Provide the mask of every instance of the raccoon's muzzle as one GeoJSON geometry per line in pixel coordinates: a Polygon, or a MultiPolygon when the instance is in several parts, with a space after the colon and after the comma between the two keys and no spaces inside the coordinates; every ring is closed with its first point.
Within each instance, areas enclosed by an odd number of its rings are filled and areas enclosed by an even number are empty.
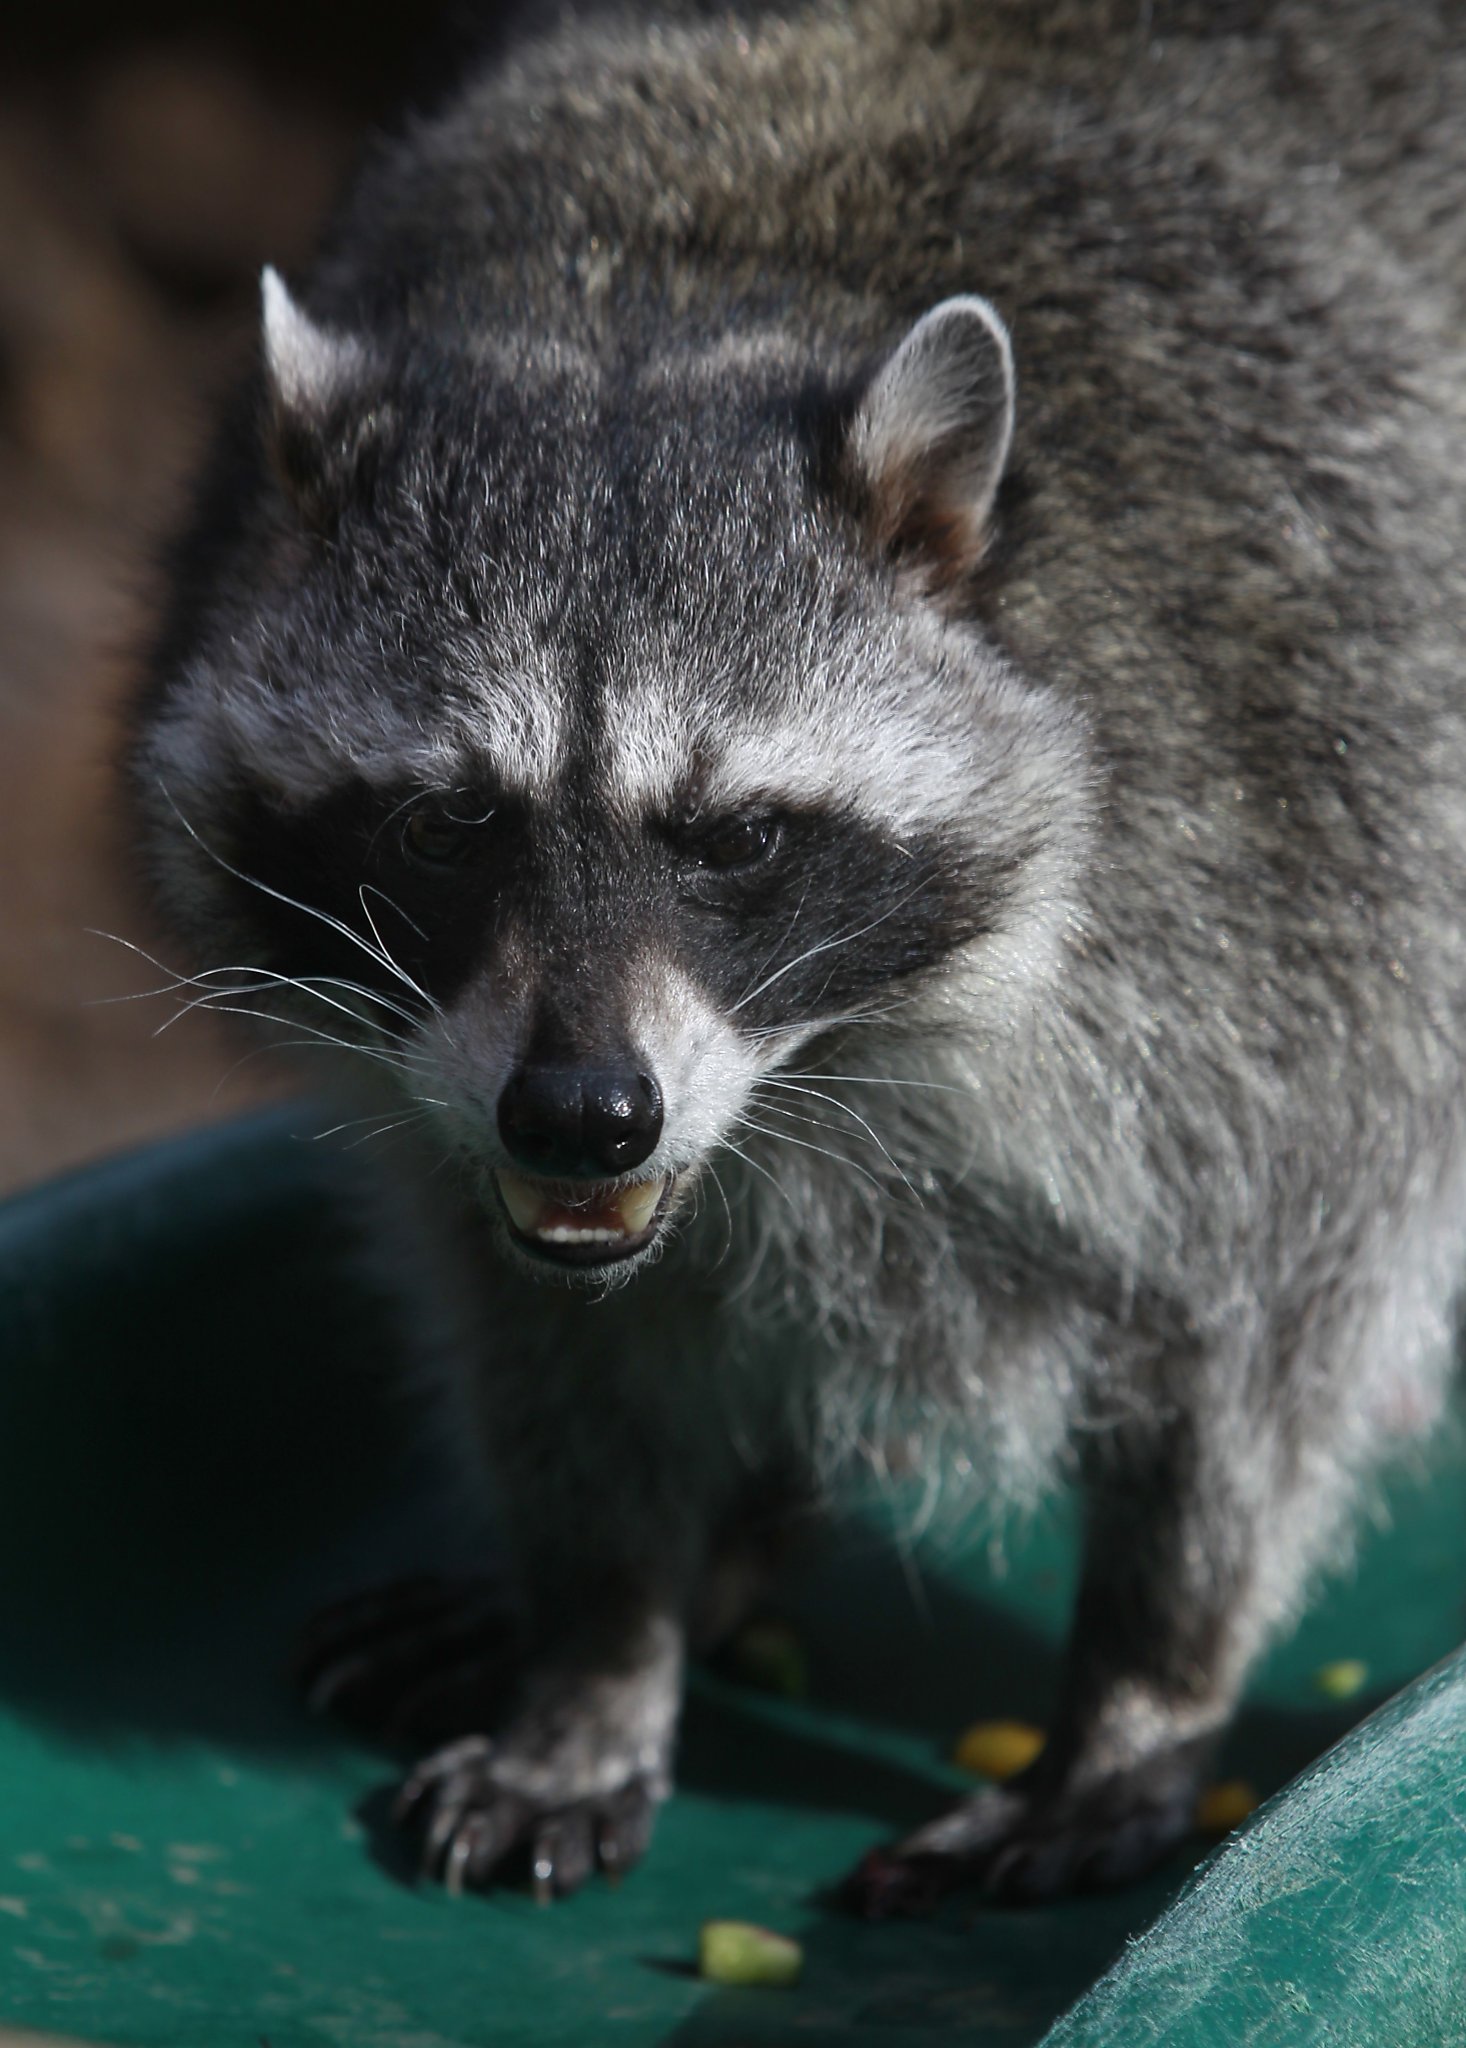
{"type": "Polygon", "coordinates": [[[520,1244],[538,1256],[560,1264],[584,1266],[601,1265],[628,1258],[645,1249],[657,1235],[677,1176],[666,1174],[647,1181],[618,1184],[533,1178],[500,1168],[494,1177],[513,1236],[520,1244]]]}
{"type": "Polygon", "coordinates": [[[646,1248],[656,1233],[671,1185],[671,1175],[638,1182],[623,1180],[654,1153],[663,1129],[663,1099],[655,1076],[628,1066],[587,1067],[552,1061],[526,1061],[511,1075],[499,1098],[497,1117],[500,1138],[519,1171],[501,1169],[495,1177],[510,1227],[518,1243],[538,1256],[560,1264],[599,1265],[627,1258],[646,1248]]]}

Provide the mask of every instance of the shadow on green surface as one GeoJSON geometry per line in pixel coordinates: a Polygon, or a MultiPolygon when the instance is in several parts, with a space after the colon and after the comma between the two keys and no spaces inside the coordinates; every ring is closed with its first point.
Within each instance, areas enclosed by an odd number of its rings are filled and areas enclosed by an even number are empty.
{"type": "Polygon", "coordinates": [[[404,1455],[414,1418],[392,1379],[391,1314],[361,1285],[330,1162],[304,1157],[272,1119],[273,1148],[180,1199],[122,1160],[101,1170],[103,1199],[88,1200],[85,1178],[11,1206],[0,1255],[0,1545],[9,1564],[0,1582],[0,1688],[13,1703],[83,1736],[203,1734],[258,1744],[307,1745],[313,1738],[282,1685],[261,1682],[286,1668],[291,1630],[317,1600],[350,1583],[378,1549],[394,1549],[406,1516],[437,1542],[421,1453],[404,1455]]]}

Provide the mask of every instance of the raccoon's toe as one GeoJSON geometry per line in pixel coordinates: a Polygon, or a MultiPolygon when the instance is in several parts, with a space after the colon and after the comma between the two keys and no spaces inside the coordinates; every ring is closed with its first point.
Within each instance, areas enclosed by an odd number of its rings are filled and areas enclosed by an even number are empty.
{"type": "Polygon", "coordinates": [[[996,1903],[1037,1903],[1077,1891],[1113,1888],[1139,1879],[1162,1863],[1191,1832],[1197,1782],[1192,1772],[1142,1766],[1074,1787],[1026,1773],[1006,1788],[982,1791],[896,1845],[873,1849],[844,1883],[841,1899],[855,1912],[869,1919],[925,1914],[953,1889],[975,1889],[996,1903]]]}
{"type": "Polygon", "coordinates": [[[503,1584],[486,1578],[454,1582],[424,1575],[343,1600],[312,1618],[295,1663],[295,1679],[312,1711],[334,1716],[358,1732],[393,1740],[438,1740],[499,1720],[517,1675],[517,1619],[503,1584]]]}
{"type": "Polygon", "coordinates": [[[875,1846],[846,1878],[840,1890],[841,1902],[861,1917],[872,1920],[925,1915],[951,1890],[979,1882],[982,1860],[1015,1836],[1028,1804],[1017,1792],[993,1789],[964,1802],[901,1843],[875,1846]]]}
{"type": "Polygon", "coordinates": [[[1191,1832],[1193,1801],[1132,1804],[1125,1785],[1104,1785],[1081,1797],[1034,1804],[1007,1838],[981,1856],[974,1874],[986,1897],[1001,1903],[1038,1903],[1077,1891],[1112,1889],[1141,1879],[1162,1863],[1191,1832]]]}
{"type": "Polygon", "coordinates": [[[394,1808],[394,1819],[420,1835],[420,1864],[423,1874],[439,1878],[451,1893],[527,1879],[542,1902],[577,1891],[598,1869],[613,1878],[634,1867],[648,1847],[660,1794],[648,1781],[638,1778],[612,1792],[555,1804],[532,1797],[495,1778],[496,1746],[486,1737],[469,1737],[430,1756],[406,1779],[394,1808]]]}

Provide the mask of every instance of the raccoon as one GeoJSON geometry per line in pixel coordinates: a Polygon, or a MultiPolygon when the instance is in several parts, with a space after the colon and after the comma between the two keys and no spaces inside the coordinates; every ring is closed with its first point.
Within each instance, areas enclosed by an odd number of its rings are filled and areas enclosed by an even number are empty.
{"type": "Polygon", "coordinates": [[[446,1401],[507,1519],[525,1610],[504,1698],[484,1616],[422,1586],[339,1614],[318,1646],[317,1688],[404,1717],[456,1697],[455,1738],[408,1777],[399,1812],[451,1886],[490,1886],[527,1862],[553,1892],[636,1860],[670,1786],[685,1655],[729,1627],[851,1469],[903,1443],[937,1483],[1009,1508],[1071,1484],[1084,1495],[1083,1574],[1049,1742],[1035,1765],[868,1858],[847,1889],[863,1912],[913,1909],[952,1884],[1034,1899],[1147,1871],[1187,1832],[1197,1783],[1258,1651],[1344,1540],[1351,1500],[1391,1437],[1430,1422],[1444,1398],[1465,1244],[1466,867],[1463,38],[1430,7],[881,0],[628,4],[535,15],[370,155],[305,279],[264,273],[260,360],[205,477],[135,709],[126,767],[143,859],[210,1000],[323,1050],[364,1109],[395,1125],[384,1243],[413,1270],[446,1401]]]}

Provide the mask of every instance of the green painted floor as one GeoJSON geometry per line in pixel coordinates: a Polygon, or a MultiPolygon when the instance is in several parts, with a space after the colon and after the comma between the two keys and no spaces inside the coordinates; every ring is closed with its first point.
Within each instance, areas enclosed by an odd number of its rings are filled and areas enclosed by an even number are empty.
{"type": "MultiPolygon", "coordinates": [[[[948,2036],[978,2048],[1033,2045],[1178,1889],[1186,1860],[1135,1892],[1038,1911],[985,1912],[959,1899],[928,1925],[853,1926],[819,1899],[865,1846],[929,1813],[961,1778],[943,1759],[964,1723],[991,1713],[1043,1720],[1072,1565],[1062,1516],[1012,1542],[1002,1574],[953,1533],[898,1545],[891,1506],[863,1519],[787,1599],[812,1658],[812,1697],[795,1705],[700,1672],[693,1682],[678,1792],[641,1871],[549,1910],[516,1895],[456,1900],[412,1882],[382,1821],[395,1764],[306,1720],[287,1682],[293,1640],[315,1605],[365,1583],[473,1554],[439,1504],[442,1489],[390,1372],[390,1318],[340,1271],[347,1252],[320,1148],[291,1135],[314,1127],[299,1108],[97,1169],[0,1209],[0,2023],[113,2044],[202,2048],[477,2048],[486,2043],[869,2044],[921,2048],[948,2036]],[[801,1937],[808,1951],[804,1981],[793,1991],[718,1991],[689,1972],[705,1917],[751,1917],[801,1937]]],[[[1303,1627],[1259,1672],[1224,1766],[1271,1792],[1398,1686],[1455,1648],[1462,1631],[1466,1454],[1458,1431],[1391,1481],[1354,1573],[1325,1587],[1303,1627]],[[1334,1706],[1315,1687],[1316,1668],[1341,1657],[1369,1663],[1365,1693],[1334,1706]]],[[[1312,2041],[1280,2021],[1247,2039],[1312,2041]]]]}

